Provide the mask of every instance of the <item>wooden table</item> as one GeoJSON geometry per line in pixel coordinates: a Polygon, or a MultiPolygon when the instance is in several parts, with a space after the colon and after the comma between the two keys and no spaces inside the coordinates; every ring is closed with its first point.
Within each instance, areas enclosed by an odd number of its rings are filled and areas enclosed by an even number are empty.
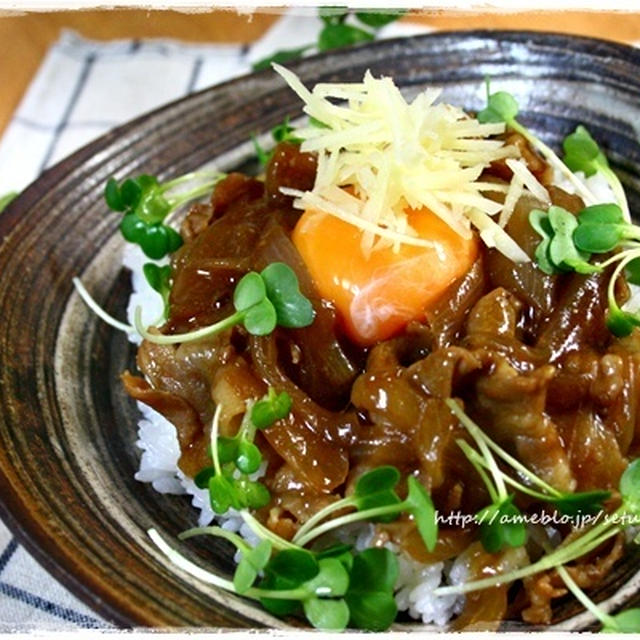
{"type": "MultiPolygon", "coordinates": [[[[259,10],[251,14],[239,14],[230,10],[219,10],[203,13],[178,13],[170,10],[120,10],[68,11],[0,16],[0,66],[2,82],[2,100],[0,104],[0,135],[5,128],[48,48],[58,37],[62,28],[74,29],[85,37],[103,40],[118,38],[166,37],[199,42],[251,42],[261,36],[279,17],[276,10],[259,10]]],[[[578,12],[572,11],[550,12],[478,13],[443,11],[412,12],[406,19],[417,20],[438,29],[464,29],[479,28],[548,30],[601,37],[624,42],[640,41],[640,13],[614,12],[578,12]]]]}

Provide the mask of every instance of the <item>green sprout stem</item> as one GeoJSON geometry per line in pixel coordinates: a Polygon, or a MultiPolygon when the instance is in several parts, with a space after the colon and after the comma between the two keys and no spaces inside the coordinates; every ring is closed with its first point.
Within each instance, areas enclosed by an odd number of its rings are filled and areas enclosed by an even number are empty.
{"type": "MultiPolygon", "coordinates": [[[[231,581],[204,569],[186,558],[167,543],[153,527],[146,532],[159,549],[171,562],[184,571],[202,581],[236,594],[235,584],[231,581]]],[[[314,595],[304,588],[298,588],[286,590],[272,590],[251,587],[241,595],[257,600],[268,598],[290,600],[303,600],[314,595]]]]}
{"type": "Polygon", "coordinates": [[[336,518],[335,518],[316,527],[312,530],[301,536],[296,541],[299,546],[304,546],[321,535],[336,528],[362,520],[376,518],[401,512],[407,508],[407,501],[397,503],[368,509],[336,518]]]}
{"type": "MultiPolygon", "coordinates": [[[[449,408],[477,442],[482,441],[509,465],[542,489],[548,492],[552,497],[559,498],[563,496],[561,492],[544,481],[524,466],[515,458],[509,454],[486,435],[466,414],[454,399],[449,398],[444,401],[449,408]]],[[[502,473],[498,468],[498,474],[502,473]]]]}
{"type": "Polygon", "coordinates": [[[251,549],[250,545],[240,536],[233,532],[218,526],[206,526],[204,527],[195,527],[182,532],[177,536],[181,540],[186,540],[190,538],[202,535],[209,535],[225,539],[233,544],[240,552],[245,553],[249,552],[251,549]]]}
{"type": "MultiPolygon", "coordinates": [[[[595,549],[608,539],[618,534],[619,530],[618,526],[611,527],[611,522],[604,521],[591,529],[585,534],[566,544],[559,546],[552,554],[546,555],[536,562],[514,571],[457,585],[441,587],[434,590],[434,595],[441,596],[455,594],[462,594],[492,587],[511,582],[560,566],[578,558],[595,549]]],[[[622,514],[624,510],[621,506],[611,517],[622,514]]]]}
{"type": "Polygon", "coordinates": [[[242,510],[239,513],[243,520],[257,536],[270,541],[275,549],[281,550],[290,549],[299,549],[301,545],[290,542],[279,536],[260,523],[248,510],[242,510]]]}
{"type": "MultiPolygon", "coordinates": [[[[491,500],[493,503],[497,503],[501,501],[501,497],[496,492],[493,485],[490,480],[489,476],[486,474],[485,469],[491,470],[488,462],[474,450],[470,447],[466,441],[459,439],[455,441],[481,477],[490,495],[491,500]]],[[[503,478],[506,482],[507,477],[503,478]]]]}
{"type": "Polygon", "coordinates": [[[222,405],[220,402],[216,407],[212,423],[210,438],[211,442],[211,454],[216,475],[223,476],[218,453],[217,442],[219,430],[219,422],[222,409],[222,405]]]}
{"type": "Polygon", "coordinates": [[[191,341],[200,340],[232,327],[242,321],[246,314],[246,311],[238,311],[214,324],[189,332],[182,334],[164,335],[151,333],[144,326],[142,322],[142,308],[137,306],[134,313],[134,322],[135,330],[145,339],[156,344],[164,345],[175,344],[191,341]]]}
{"type": "Polygon", "coordinates": [[[88,307],[106,323],[119,330],[128,333],[136,333],[136,328],[130,325],[121,322],[116,319],[99,306],[86,289],[78,277],[74,277],[72,280],[74,286],[77,292],[88,307]]]}
{"type": "Polygon", "coordinates": [[[565,567],[559,565],[556,570],[569,590],[580,603],[597,619],[605,626],[615,627],[617,623],[614,618],[603,611],[586,595],[573,579],[565,567]]]}
{"type": "Polygon", "coordinates": [[[345,497],[326,506],[317,512],[299,528],[293,538],[293,542],[299,543],[300,539],[304,537],[307,532],[311,530],[330,515],[336,511],[351,507],[357,508],[357,506],[354,499],[350,497],[345,497]]]}

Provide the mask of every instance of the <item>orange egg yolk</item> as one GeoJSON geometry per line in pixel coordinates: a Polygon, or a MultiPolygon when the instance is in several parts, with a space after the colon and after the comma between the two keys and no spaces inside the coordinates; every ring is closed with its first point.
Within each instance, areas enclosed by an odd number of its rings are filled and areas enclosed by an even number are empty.
{"type": "Polygon", "coordinates": [[[393,336],[399,332],[412,320],[424,319],[425,314],[444,292],[450,284],[469,270],[477,257],[478,249],[476,237],[465,239],[429,210],[408,211],[408,221],[420,237],[431,242],[432,246],[427,247],[404,244],[396,251],[389,247],[372,250],[367,258],[361,248],[362,230],[331,215],[314,210],[307,210],[300,218],[293,232],[293,241],[306,264],[320,295],[334,303],[342,318],[348,335],[360,345],[366,346],[393,336]]]}

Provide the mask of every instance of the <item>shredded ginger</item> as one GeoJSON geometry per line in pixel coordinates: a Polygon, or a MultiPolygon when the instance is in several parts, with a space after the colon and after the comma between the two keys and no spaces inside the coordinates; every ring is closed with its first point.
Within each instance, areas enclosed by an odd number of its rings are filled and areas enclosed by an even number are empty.
{"type": "Polygon", "coordinates": [[[470,237],[472,224],[481,232],[484,239],[518,263],[529,259],[526,255],[499,225],[490,220],[502,211],[504,205],[486,196],[486,192],[508,191],[506,186],[479,180],[482,172],[493,161],[520,156],[516,147],[490,137],[505,132],[505,123],[481,123],[458,107],[437,102],[442,89],[430,88],[417,95],[413,101],[407,102],[390,77],[374,78],[368,70],[361,83],[319,83],[310,92],[294,73],[275,63],[274,68],[305,103],[303,110],[311,119],[309,126],[296,129],[295,136],[302,140],[301,151],[318,153],[318,167],[314,187],[309,192],[282,188],[283,193],[295,196],[295,207],[324,211],[363,229],[363,251],[369,252],[375,245],[376,236],[381,246],[407,244],[429,246],[430,242],[419,237],[407,221],[407,209],[429,209],[463,237],[470,237]]]}

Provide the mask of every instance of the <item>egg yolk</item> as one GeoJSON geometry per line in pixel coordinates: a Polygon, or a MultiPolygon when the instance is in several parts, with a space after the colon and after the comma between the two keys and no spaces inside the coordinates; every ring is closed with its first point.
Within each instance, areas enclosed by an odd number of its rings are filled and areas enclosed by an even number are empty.
{"type": "Polygon", "coordinates": [[[401,331],[409,321],[424,319],[425,314],[444,292],[450,284],[469,270],[477,256],[478,249],[476,237],[465,239],[429,210],[408,211],[408,221],[420,237],[431,242],[432,246],[427,247],[404,244],[395,252],[392,247],[375,249],[366,257],[361,249],[362,233],[360,229],[329,214],[309,209],[300,218],[293,232],[293,241],[301,255],[321,296],[333,302],[341,315],[348,335],[359,344],[366,346],[391,337],[401,331]]]}

